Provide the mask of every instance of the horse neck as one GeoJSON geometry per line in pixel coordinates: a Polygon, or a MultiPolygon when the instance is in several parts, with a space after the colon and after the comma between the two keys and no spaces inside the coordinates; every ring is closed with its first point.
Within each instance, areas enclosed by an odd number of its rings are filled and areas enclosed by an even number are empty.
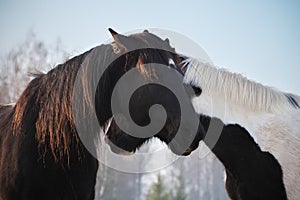
{"type": "Polygon", "coordinates": [[[195,97],[192,101],[195,111],[199,114],[203,114],[212,117],[216,117],[220,119],[226,124],[232,123],[236,123],[244,125],[249,124],[249,120],[252,116],[256,116],[257,117],[261,115],[265,115],[265,113],[263,112],[250,110],[250,109],[244,106],[237,104],[234,102],[230,102],[223,93],[210,93],[206,91],[203,91],[201,95],[199,97],[195,97]],[[247,115],[244,114],[247,113],[247,115]]]}
{"type": "Polygon", "coordinates": [[[263,135],[259,130],[272,118],[276,117],[276,114],[272,113],[267,113],[263,111],[257,111],[249,110],[247,107],[232,103],[232,102],[225,100],[224,101],[225,97],[221,94],[215,95],[213,98],[208,94],[204,92],[200,96],[193,99],[193,105],[197,113],[221,119],[225,124],[238,124],[247,129],[250,134],[258,144],[264,145],[263,138],[267,137],[270,132],[266,132],[265,131],[263,135]]]}
{"type": "Polygon", "coordinates": [[[122,67],[124,67],[121,65],[115,65],[108,67],[104,72],[97,86],[97,88],[95,96],[95,102],[97,102],[97,104],[95,104],[95,108],[99,122],[100,126],[106,126],[106,123],[110,120],[112,116],[111,103],[112,99],[111,99],[113,91],[116,85],[119,80],[125,73],[125,72],[122,67]]]}
{"type": "Polygon", "coordinates": [[[205,116],[201,116],[200,120],[205,129],[208,133],[213,135],[218,136],[218,140],[215,145],[213,141],[205,138],[204,142],[212,151],[216,156],[222,163],[227,170],[236,175],[240,176],[249,172],[245,170],[249,168],[248,166],[252,166],[253,162],[256,162],[264,156],[259,147],[250,135],[245,129],[238,125],[224,125],[222,121],[217,118],[212,118],[205,116]],[[223,127],[220,133],[214,130],[210,131],[207,129],[215,129],[209,126],[212,124],[223,127]]]}

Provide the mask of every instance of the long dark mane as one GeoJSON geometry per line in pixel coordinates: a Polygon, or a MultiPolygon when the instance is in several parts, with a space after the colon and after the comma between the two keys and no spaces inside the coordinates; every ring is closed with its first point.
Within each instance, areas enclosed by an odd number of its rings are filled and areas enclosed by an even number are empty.
{"type": "Polygon", "coordinates": [[[70,102],[72,102],[72,94],[73,84],[78,70],[85,57],[89,52],[75,57],[51,70],[46,74],[41,74],[30,82],[16,103],[15,107],[12,111],[12,125],[14,134],[21,134],[32,126],[35,126],[36,139],[39,143],[39,147],[43,148],[43,153],[46,153],[48,146],[56,160],[64,155],[69,155],[69,148],[71,143],[75,141],[77,143],[79,139],[74,126],[72,114],[72,110],[70,102]]]}
{"type": "MultiPolygon", "coordinates": [[[[159,55],[156,50],[157,46],[167,50],[165,52],[171,55],[174,51],[166,40],[163,44],[158,44],[161,40],[156,36],[147,32],[133,35],[132,37],[141,41],[150,48],[129,51],[117,48],[115,43],[105,45],[101,45],[69,60],[64,63],[57,66],[46,74],[40,74],[30,82],[16,103],[15,107],[11,109],[5,118],[1,120],[0,125],[2,129],[8,125],[12,127],[13,133],[16,135],[21,134],[34,127],[36,133],[35,137],[42,155],[50,151],[56,160],[70,155],[70,147],[77,146],[80,140],[78,136],[74,122],[74,115],[73,111],[77,110],[77,114],[84,117],[90,117],[92,112],[97,111],[100,126],[104,126],[106,121],[111,115],[110,105],[107,104],[110,100],[113,87],[112,80],[117,80],[132,66],[138,65],[141,72],[146,76],[152,76],[154,73],[143,68],[143,64],[159,58],[150,57],[159,55]],[[73,86],[79,70],[83,68],[83,75],[81,78],[81,91],[83,99],[78,101],[78,109],[72,107],[73,86]],[[103,70],[109,65],[120,66],[124,66],[123,71],[117,72],[111,70],[117,70],[108,67],[104,74],[103,70]],[[96,100],[92,95],[92,91],[98,83],[96,100]],[[103,73],[100,83],[96,76],[100,73],[103,73]],[[112,73],[116,77],[111,77],[112,73]],[[8,123],[11,119],[12,123],[8,123]],[[95,106],[95,99],[97,103],[95,106]]],[[[89,130],[91,135],[100,130],[89,130]]],[[[88,123],[85,127],[91,127],[88,123]]],[[[180,59],[175,61],[179,63],[180,59]]]]}

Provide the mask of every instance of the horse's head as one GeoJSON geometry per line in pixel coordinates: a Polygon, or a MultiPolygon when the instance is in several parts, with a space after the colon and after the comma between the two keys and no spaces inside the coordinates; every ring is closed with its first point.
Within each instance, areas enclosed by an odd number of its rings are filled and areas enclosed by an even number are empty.
{"type": "MultiPolygon", "coordinates": [[[[161,105],[165,110],[167,115],[166,119],[159,119],[163,116],[155,116],[153,120],[166,120],[164,126],[156,133],[148,137],[143,136],[142,132],[138,135],[131,135],[124,132],[116,123],[115,119],[113,119],[108,130],[106,141],[110,144],[111,150],[116,153],[135,152],[139,147],[153,136],[157,137],[161,140],[169,144],[170,148],[174,153],[182,155],[187,155],[197,148],[200,140],[203,138],[203,129],[200,123],[196,134],[191,131],[186,127],[185,137],[190,138],[194,138],[189,146],[182,153],[182,141],[177,141],[170,143],[173,139],[175,137],[181,122],[182,115],[179,101],[171,90],[166,87],[154,83],[150,83],[137,89],[130,98],[129,107],[130,116],[137,126],[146,127],[152,120],[149,115],[149,109],[154,105],[161,105]]],[[[133,68],[137,68],[144,79],[152,80],[159,79],[172,79],[171,73],[176,73],[182,75],[182,59],[170,45],[168,40],[163,40],[155,35],[145,31],[143,33],[127,36],[121,35],[110,29],[110,31],[115,41],[113,44],[115,53],[123,52],[123,55],[118,58],[110,67],[110,74],[114,74],[114,77],[120,77],[133,68]],[[157,67],[165,67],[170,71],[169,74],[160,75],[157,71],[157,67]],[[120,72],[120,65],[122,69],[120,72]]],[[[129,123],[127,118],[121,113],[117,113],[119,118],[125,125],[129,123]]],[[[122,97],[120,94],[117,101],[122,102],[122,97]]],[[[192,106],[188,99],[186,99],[188,105],[192,106]]],[[[111,113],[114,118],[116,113],[111,113]]],[[[114,86],[116,83],[110,85],[114,86]]]]}
{"type": "MultiPolygon", "coordinates": [[[[128,155],[132,154],[137,150],[145,143],[149,141],[152,137],[145,138],[141,138],[129,135],[119,128],[114,119],[113,119],[107,132],[106,135],[105,141],[109,144],[112,151],[117,154],[128,155]]],[[[172,118],[169,117],[163,129],[158,133],[153,136],[156,137],[167,144],[168,144],[173,140],[176,135],[179,125],[179,121],[173,122],[172,124],[172,118]]],[[[197,132],[193,139],[193,140],[189,147],[183,152],[181,150],[180,143],[177,145],[169,145],[172,152],[176,154],[185,156],[190,155],[193,151],[197,149],[200,141],[204,138],[204,134],[203,129],[201,124],[200,124],[197,132]]],[[[187,131],[186,136],[187,137],[191,136],[187,131]]]]}
{"type": "MultiPolygon", "coordinates": [[[[111,99],[114,88],[123,75],[133,69],[138,69],[140,76],[148,80],[153,80],[158,79],[155,68],[158,65],[163,65],[169,68],[172,68],[182,74],[181,70],[183,66],[182,62],[182,58],[175,53],[175,49],[170,46],[168,39],[164,40],[151,33],[146,30],[144,32],[126,36],[118,33],[111,29],[109,30],[115,41],[108,45],[113,49],[109,53],[110,55],[112,51],[113,56],[108,55],[108,66],[103,73],[98,83],[95,99],[96,101],[95,108],[100,125],[103,126],[112,115],[111,106],[111,99]]],[[[96,58],[91,65],[97,66],[100,62],[105,64],[105,61],[96,58]]],[[[95,58],[97,55],[97,48],[95,48],[95,58]]],[[[120,96],[120,101],[122,101],[122,96],[120,96]]],[[[92,58],[88,60],[91,63],[92,58]]]]}

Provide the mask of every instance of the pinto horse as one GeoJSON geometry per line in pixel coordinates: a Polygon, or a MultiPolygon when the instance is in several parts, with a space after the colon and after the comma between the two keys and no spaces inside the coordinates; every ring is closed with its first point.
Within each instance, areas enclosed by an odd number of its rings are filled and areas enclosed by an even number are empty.
{"type": "MultiPolygon", "coordinates": [[[[17,101],[15,105],[0,105],[0,200],[45,199],[72,199],[89,200],[94,199],[94,189],[98,165],[98,161],[86,147],[79,136],[75,122],[75,116],[79,115],[83,118],[88,118],[96,115],[96,120],[103,129],[113,116],[111,108],[111,100],[114,86],[123,75],[132,69],[138,69],[140,75],[145,78],[149,77],[156,78],[154,69],[145,68],[143,64],[154,63],[162,64],[180,71],[182,66],[181,59],[169,44],[168,40],[165,41],[155,35],[145,31],[141,33],[125,36],[117,33],[113,30],[109,29],[114,39],[112,43],[98,46],[57,66],[45,74],[38,74],[28,85],[17,101]],[[81,91],[73,91],[74,84],[79,79],[81,91]],[[73,98],[74,92],[82,94],[82,99],[77,99],[75,104],[73,98]],[[90,72],[78,77],[78,72],[83,68],[90,72]],[[95,75],[103,72],[100,81],[95,75]],[[96,91],[96,96],[91,95],[94,87],[96,91]]],[[[176,107],[170,99],[170,95],[164,95],[161,88],[150,85],[140,91],[141,95],[146,94],[161,94],[160,96],[152,95],[150,99],[168,102],[170,107],[176,107]]],[[[180,120],[180,113],[176,113],[176,110],[172,110],[165,125],[166,134],[172,134],[173,121],[180,120]]],[[[94,139],[99,135],[99,131],[86,124],[85,134],[94,139]]],[[[148,104],[147,99],[143,102],[138,102],[140,106],[148,104]]]]}
{"type": "Polygon", "coordinates": [[[251,81],[239,74],[233,73],[226,70],[218,68],[210,64],[201,62],[195,59],[191,59],[186,61],[184,82],[199,88],[202,92],[201,95],[194,98],[193,103],[194,107],[197,112],[205,115],[222,119],[225,124],[238,124],[246,128],[264,152],[269,151],[279,162],[283,170],[284,183],[287,191],[287,195],[289,199],[294,200],[299,199],[300,193],[300,130],[300,97],[296,95],[282,92],[270,87],[251,81]]]}

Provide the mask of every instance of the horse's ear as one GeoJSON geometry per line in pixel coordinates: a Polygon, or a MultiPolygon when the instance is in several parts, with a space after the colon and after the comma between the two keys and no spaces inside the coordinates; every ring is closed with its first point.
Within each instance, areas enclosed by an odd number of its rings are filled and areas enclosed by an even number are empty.
{"type": "Polygon", "coordinates": [[[123,48],[128,49],[128,48],[130,45],[130,39],[128,37],[121,34],[119,34],[115,31],[112,29],[110,28],[108,29],[115,41],[117,45],[121,48],[123,48]]]}

